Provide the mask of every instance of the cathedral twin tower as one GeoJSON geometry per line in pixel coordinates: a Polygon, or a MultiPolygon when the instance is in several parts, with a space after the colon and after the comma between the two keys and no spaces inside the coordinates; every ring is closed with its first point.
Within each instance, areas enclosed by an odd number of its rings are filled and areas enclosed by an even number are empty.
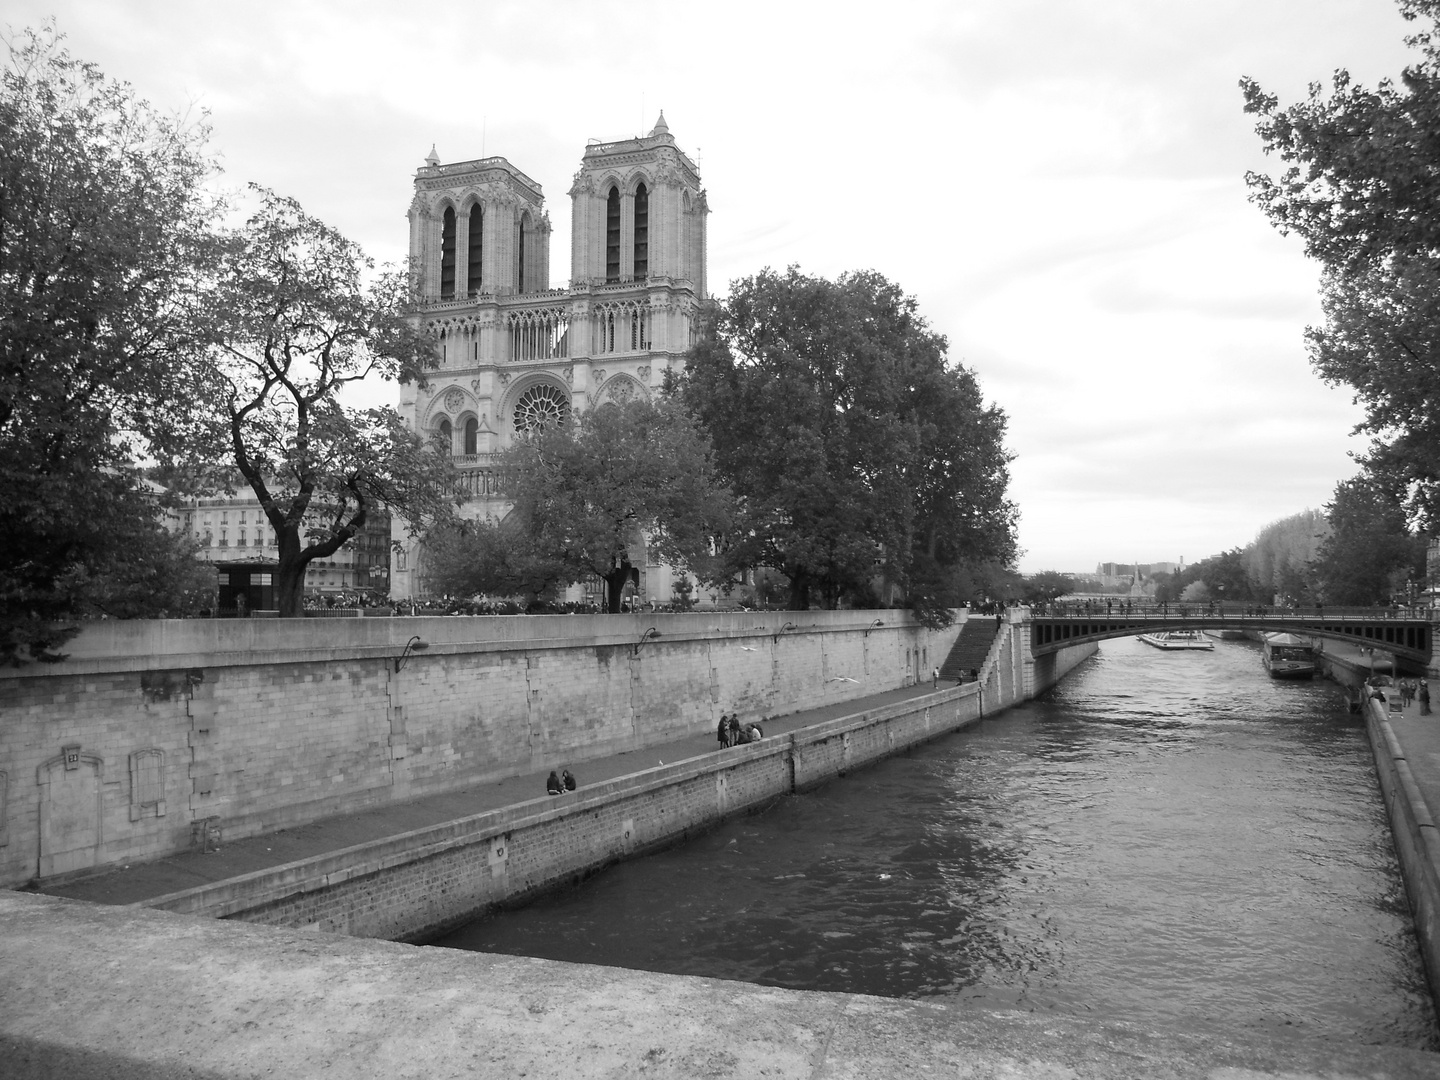
{"type": "MultiPolygon", "coordinates": [[[[534,424],[652,392],[691,346],[700,302],[706,298],[706,199],[695,164],[676,145],[662,114],[648,136],[587,145],[572,187],[571,283],[567,289],[549,289],[549,225],[541,186],[500,156],[442,165],[433,150],[417,173],[410,212],[410,252],[422,323],[435,337],[440,364],[424,390],[404,384],[400,410],[417,431],[449,442],[469,498],[460,513],[469,518],[503,517],[509,503],[497,491],[491,456],[534,424]]],[[[391,594],[398,597],[422,594],[422,570],[412,546],[410,559],[398,555],[391,568],[391,594]]],[[[660,600],[669,590],[649,590],[660,600]]]]}

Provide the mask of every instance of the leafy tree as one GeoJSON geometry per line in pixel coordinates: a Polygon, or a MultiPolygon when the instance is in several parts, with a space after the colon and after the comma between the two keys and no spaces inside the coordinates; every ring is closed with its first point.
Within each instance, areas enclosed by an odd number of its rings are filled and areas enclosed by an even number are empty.
{"type": "Polygon", "coordinates": [[[1353,84],[1347,70],[1336,71],[1328,91],[1314,83],[1306,100],[1284,108],[1252,80],[1242,80],[1246,111],[1259,117],[1257,128],[1267,151],[1277,153],[1289,166],[1279,177],[1249,174],[1252,197],[1282,232],[1300,234],[1309,255],[1322,264],[1325,326],[1306,331],[1312,363],[1327,383],[1351,385],[1366,414],[1357,430],[1373,438],[1362,465],[1384,485],[1407,492],[1407,509],[1431,529],[1440,521],[1440,212],[1440,46],[1433,36],[1440,0],[1399,0],[1403,17],[1430,25],[1406,39],[1419,55],[1397,83],[1384,79],[1373,91],[1353,84]]]}
{"type": "Polygon", "coordinates": [[[1314,598],[1307,577],[1310,567],[1317,555],[1320,543],[1329,532],[1329,523],[1322,511],[1308,509],[1267,525],[1245,549],[1244,556],[1247,576],[1250,582],[1253,597],[1267,601],[1277,594],[1314,598]]]}
{"type": "Polygon", "coordinates": [[[666,397],[654,402],[644,400],[602,405],[565,424],[536,429],[501,454],[507,493],[535,551],[565,567],[569,582],[598,576],[606,583],[607,611],[618,612],[643,537],[660,560],[695,573],[702,581],[724,582],[722,564],[712,556],[713,541],[730,527],[730,494],[717,483],[709,441],[676,399],[666,397]]]}
{"type": "Polygon", "coordinates": [[[1052,601],[1058,597],[1075,591],[1075,580],[1072,576],[1051,570],[1038,572],[1028,577],[1024,583],[1024,599],[1033,602],[1045,602],[1052,601]]]}
{"type": "Polygon", "coordinates": [[[254,492],[276,536],[280,559],[274,589],[281,616],[300,616],[307,564],[333,554],[362,528],[370,512],[385,507],[420,528],[446,518],[452,505],[441,492],[452,490],[453,472],[448,456],[424,445],[393,409],[356,410],[338,400],[344,387],[369,376],[422,381],[424,369],[435,364],[432,344],[407,317],[410,297],[404,273],[389,271],[371,276],[372,264],[356,245],[308,214],[294,201],[255,187],[261,205],[243,227],[224,237],[219,269],[194,313],[202,342],[190,370],[194,399],[214,404],[185,430],[185,452],[168,459],[180,472],[194,447],[202,447],[212,471],[200,475],[209,484],[236,469],[254,492]]]}
{"type": "Polygon", "coordinates": [[[168,538],[131,465],[153,443],[169,443],[173,417],[188,406],[184,385],[173,374],[192,333],[185,299],[213,253],[208,231],[217,209],[203,187],[215,170],[204,150],[208,128],[158,114],[129,88],[67,54],[52,26],[10,38],[0,79],[0,664],[60,658],[54,650],[77,631],[68,621],[100,613],[138,615],[175,609],[167,578],[191,570],[168,538]]]}
{"type": "Polygon", "coordinates": [[[558,588],[571,580],[566,563],[534,544],[529,528],[518,515],[511,513],[502,523],[493,520],[456,522],[432,529],[426,537],[424,548],[427,580],[432,591],[464,596],[487,594],[502,596],[523,596],[530,604],[553,599],[558,588]]]}
{"type": "Polygon", "coordinates": [[[1206,599],[1239,601],[1251,599],[1252,595],[1247,563],[1244,552],[1238,547],[1201,561],[1195,568],[1199,578],[1206,586],[1206,599]]]}
{"type": "Polygon", "coordinates": [[[946,360],[946,340],[928,329],[913,299],[876,272],[844,274],[835,282],[803,275],[793,266],[782,275],[769,270],[732,284],[731,295],[715,312],[712,329],[688,355],[681,394],[712,434],[721,473],[737,492],[737,519],[725,553],[733,567],[771,566],[789,577],[792,608],[866,597],[875,578],[882,577],[906,589],[917,613],[933,613],[957,599],[957,566],[1014,562],[1016,509],[1006,498],[1009,456],[1003,448],[1005,414],[985,405],[973,373],[946,360]]]}
{"type": "Polygon", "coordinates": [[[1315,568],[1326,604],[1361,605],[1388,603],[1392,592],[1411,575],[1424,576],[1425,541],[1409,532],[1400,496],[1363,475],[1338,485],[1327,511],[1332,531],[1322,544],[1315,568]]]}

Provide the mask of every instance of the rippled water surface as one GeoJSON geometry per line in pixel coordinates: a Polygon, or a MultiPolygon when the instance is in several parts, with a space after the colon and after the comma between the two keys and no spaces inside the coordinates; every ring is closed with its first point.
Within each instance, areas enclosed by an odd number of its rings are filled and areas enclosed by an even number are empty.
{"type": "Polygon", "coordinates": [[[1299,1027],[1313,1034],[1437,1049],[1440,1043],[1364,731],[1333,684],[1270,682],[1254,645],[1219,641],[1213,653],[1159,652],[1129,638],[1112,642],[1045,698],[720,827],[677,848],[611,868],[575,889],[473,923],[436,944],[794,987],[909,997],[952,996],[984,1004],[1217,1029],[1299,1027]]]}

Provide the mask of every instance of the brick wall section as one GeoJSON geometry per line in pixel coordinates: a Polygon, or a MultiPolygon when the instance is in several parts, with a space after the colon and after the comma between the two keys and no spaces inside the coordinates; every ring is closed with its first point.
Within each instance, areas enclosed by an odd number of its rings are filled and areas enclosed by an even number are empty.
{"type": "Polygon", "coordinates": [[[713,728],[721,712],[739,712],[747,719],[861,697],[914,682],[917,657],[943,657],[961,628],[930,632],[896,611],[548,617],[161,621],[92,623],[70,646],[69,660],[0,674],[0,888],[20,885],[41,875],[56,878],[182,851],[212,826],[230,840],[446,790],[560,761],[573,762],[713,728]],[[396,673],[393,666],[411,636],[429,643],[396,673]],[[136,777],[157,775],[164,798],[156,800],[136,777]],[[75,769],[64,768],[66,747],[77,748],[75,769]],[[661,635],[635,647],[651,626],[661,635]]]}
{"type": "MultiPolygon", "coordinates": [[[[277,925],[311,927],[362,936],[420,941],[473,918],[491,904],[514,900],[580,878],[631,854],[678,841],[733,814],[834,777],[941,734],[961,728],[1011,701],[982,706],[980,684],[967,684],[921,698],[807,727],[788,735],[647,770],[582,789],[575,797],[538,799],[306,861],[156,899],[148,906],[277,925]]],[[[1063,652],[1065,671],[1097,650],[1092,643],[1063,652]]]]}

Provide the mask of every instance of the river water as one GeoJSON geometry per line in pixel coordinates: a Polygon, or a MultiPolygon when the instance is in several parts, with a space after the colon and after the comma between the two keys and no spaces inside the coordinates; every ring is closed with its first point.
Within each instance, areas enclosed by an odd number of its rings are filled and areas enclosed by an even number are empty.
{"type": "Polygon", "coordinates": [[[684,845],[610,868],[581,885],[473,922],[436,945],[813,989],[917,998],[946,996],[993,1008],[1021,1008],[1220,1032],[1289,1028],[1317,1036],[1440,1050],[1440,1040],[1363,727],[1334,684],[1270,681],[1251,642],[1217,642],[1213,652],[1162,652],[1127,638],[1110,642],[1045,698],[729,822],[684,845]]]}

